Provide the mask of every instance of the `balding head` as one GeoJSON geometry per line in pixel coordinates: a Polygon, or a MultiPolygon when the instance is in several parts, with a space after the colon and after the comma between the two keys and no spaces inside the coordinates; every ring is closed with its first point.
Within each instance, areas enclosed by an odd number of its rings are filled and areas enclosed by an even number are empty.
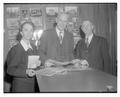
{"type": "Polygon", "coordinates": [[[82,30],[85,34],[87,36],[91,35],[93,33],[93,29],[94,27],[92,23],[93,22],[91,22],[88,20],[84,21],[83,22],[81,28],[82,30]]]}
{"type": "Polygon", "coordinates": [[[82,26],[88,26],[86,25],[92,26],[92,22],[88,20],[84,21],[83,20],[82,26]]]}

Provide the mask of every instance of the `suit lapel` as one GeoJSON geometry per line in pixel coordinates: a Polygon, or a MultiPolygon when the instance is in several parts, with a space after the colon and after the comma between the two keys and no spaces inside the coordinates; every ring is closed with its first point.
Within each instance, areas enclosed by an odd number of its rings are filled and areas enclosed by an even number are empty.
{"type": "Polygon", "coordinates": [[[88,47],[88,49],[92,48],[96,41],[95,40],[95,35],[93,35],[92,39],[88,47]]]}

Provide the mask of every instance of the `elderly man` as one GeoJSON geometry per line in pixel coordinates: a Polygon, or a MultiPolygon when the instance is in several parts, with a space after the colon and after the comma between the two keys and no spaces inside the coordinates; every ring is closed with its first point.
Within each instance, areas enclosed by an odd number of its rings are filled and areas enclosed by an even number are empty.
{"type": "Polygon", "coordinates": [[[72,33],[69,33],[69,32],[65,30],[68,20],[69,15],[65,13],[59,13],[56,19],[57,26],[56,24],[55,28],[51,29],[49,29],[43,32],[43,34],[41,38],[41,43],[39,47],[39,50],[42,63],[45,64],[47,62],[49,61],[47,60],[55,60],[61,62],[71,61],[73,58],[74,60],[73,56],[74,46],[74,42],[72,33]]]}
{"type": "Polygon", "coordinates": [[[97,69],[99,69],[107,72],[108,71],[106,66],[110,65],[110,62],[109,51],[107,42],[105,38],[98,36],[97,37],[94,33],[94,28],[93,24],[89,21],[83,21],[81,28],[85,35],[85,38],[81,39],[77,44],[75,50],[75,57],[80,59],[84,59],[88,61],[90,67],[97,69]]]}

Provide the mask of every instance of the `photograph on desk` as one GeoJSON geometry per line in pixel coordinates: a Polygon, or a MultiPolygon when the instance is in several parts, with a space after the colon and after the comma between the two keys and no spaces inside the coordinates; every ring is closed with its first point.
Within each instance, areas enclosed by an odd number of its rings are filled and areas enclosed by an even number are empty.
{"type": "Polygon", "coordinates": [[[117,71],[118,66],[117,63],[117,2],[115,3],[4,3],[4,65],[3,63],[4,71],[4,76],[3,74],[4,82],[3,88],[4,93],[118,93],[117,82],[118,78],[117,71]]]}

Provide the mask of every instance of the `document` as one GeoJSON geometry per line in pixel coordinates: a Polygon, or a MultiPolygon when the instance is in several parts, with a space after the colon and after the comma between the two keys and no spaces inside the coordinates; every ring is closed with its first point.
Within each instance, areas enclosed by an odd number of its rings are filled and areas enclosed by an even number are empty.
{"type": "Polygon", "coordinates": [[[49,59],[45,62],[45,66],[48,67],[54,66],[57,67],[64,66],[70,64],[70,62],[69,61],[63,62],[58,61],[50,59],[49,59]]]}
{"type": "Polygon", "coordinates": [[[71,61],[62,62],[50,59],[48,59],[45,63],[45,67],[70,67],[68,66],[72,67],[70,66],[75,67],[85,68],[89,67],[89,65],[87,61],[86,60],[74,59],[71,61]]]}
{"type": "Polygon", "coordinates": [[[32,56],[28,56],[28,68],[30,69],[34,69],[38,67],[39,66],[40,66],[39,56],[35,55],[30,55],[32,56]]]}
{"type": "Polygon", "coordinates": [[[60,67],[46,67],[48,68],[41,69],[37,71],[36,72],[37,75],[42,76],[50,76],[59,75],[63,75],[67,73],[67,69],[60,67]]]}

